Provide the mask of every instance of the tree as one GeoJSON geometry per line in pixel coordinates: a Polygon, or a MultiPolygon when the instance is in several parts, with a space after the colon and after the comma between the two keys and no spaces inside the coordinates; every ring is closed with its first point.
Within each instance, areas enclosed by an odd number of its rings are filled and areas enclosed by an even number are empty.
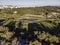
{"type": "Polygon", "coordinates": [[[46,12],[45,14],[46,18],[46,22],[48,18],[48,13],[46,12]]]}

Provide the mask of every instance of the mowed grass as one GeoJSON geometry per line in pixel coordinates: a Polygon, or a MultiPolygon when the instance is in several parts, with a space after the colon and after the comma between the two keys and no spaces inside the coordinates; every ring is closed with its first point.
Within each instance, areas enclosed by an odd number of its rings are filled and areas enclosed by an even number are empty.
{"type": "MultiPolygon", "coordinates": [[[[8,14],[2,13],[4,14],[0,14],[0,18],[13,18],[17,21],[21,18],[31,18],[29,19],[34,18],[38,18],[38,21],[42,21],[46,20],[46,18],[46,17],[42,15],[38,15],[28,14],[20,15],[22,14],[8,14]]],[[[52,21],[56,20],[60,20],[59,18],[53,18],[49,19],[49,17],[47,20],[51,20],[52,21]]]]}
{"type": "Polygon", "coordinates": [[[52,24],[54,23],[42,22],[42,24],[46,27],[50,28],[50,29],[56,26],[57,25],[52,24]]]}
{"type": "Polygon", "coordinates": [[[17,21],[21,16],[17,14],[0,14],[0,18],[13,18],[17,21]]]}
{"type": "MultiPolygon", "coordinates": [[[[44,21],[46,21],[46,17],[41,15],[39,15],[27,14],[22,15],[18,14],[6,14],[2,13],[4,14],[0,14],[0,18],[7,18],[5,19],[10,18],[14,18],[15,21],[20,21],[21,18],[25,18],[32,19],[37,18],[38,20],[31,22],[26,20],[22,21],[23,25],[23,27],[27,27],[28,25],[28,23],[34,23],[32,22],[37,23],[42,23],[45,27],[52,28],[55,26],[57,26],[52,23],[46,22],[44,21]]],[[[48,18],[47,20],[54,22],[54,19],[55,21],[55,22],[59,22],[57,21],[56,20],[57,19],[52,18],[50,19],[48,18]]],[[[9,20],[5,23],[4,24],[4,25],[8,24],[10,22],[14,20],[9,20]]],[[[60,20],[60,19],[59,18],[59,20],[60,20]]]]}

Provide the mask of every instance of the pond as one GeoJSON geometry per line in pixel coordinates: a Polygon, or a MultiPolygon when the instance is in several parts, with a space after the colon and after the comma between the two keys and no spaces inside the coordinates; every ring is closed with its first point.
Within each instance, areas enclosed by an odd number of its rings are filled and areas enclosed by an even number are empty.
{"type": "Polygon", "coordinates": [[[20,21],[34,21],[38,20],[38,18],[20,18],[20,21]]]}

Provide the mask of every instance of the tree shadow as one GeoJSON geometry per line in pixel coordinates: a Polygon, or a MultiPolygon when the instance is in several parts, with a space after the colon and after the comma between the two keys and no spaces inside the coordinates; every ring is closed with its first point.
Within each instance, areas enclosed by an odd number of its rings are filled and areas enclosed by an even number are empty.
{"type": "MultiPolygon", "coordinates": [[[[14,41],[14,38],[17,38],[17,41],[20,41],[20,39],[26,39],[28,41],[25,43],[29,43],[30,41],[39,40],[37,41],[42,42],[43,45],[49,45],[50,42],[48,41],[46,42],[45,40],[39,41],[41,40],[37,37],[38,36],[34,34],[34,31],[38,31],[38,33],[41,32],[42,34],[43,31],[46,32],[50,33],[51,35],[55,35],[60,37],[60,23],[55,27],[51,28],[51,29],[47,27],[46,28],[43,24],[33,23],[29,23],[28,26],[28,31],[25,27],[24,29],[20,26],[22,26],[22,22],[20,22],[18,23],[18,27],[16,29],[15,24],[17,22],[13,21],[11,22],[7,25],[4,25],[9,28],[9,32],[14,32],[13,36],[9,39],[11,40],[6,40],[7,43],[9,41],[10,43],[13,39],[14,41]]],[[[16,43],[17,43],[17,42],[16,41],[16,43]]]]}

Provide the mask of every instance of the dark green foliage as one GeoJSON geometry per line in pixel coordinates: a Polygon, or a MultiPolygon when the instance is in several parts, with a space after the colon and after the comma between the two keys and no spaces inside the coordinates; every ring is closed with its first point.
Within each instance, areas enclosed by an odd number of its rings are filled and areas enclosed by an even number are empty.
{"type": "Polygon", "coordinates": [[[13,14],[15,10],[16,12],[17,10],[17,14],[22,14],[20,15],[25,14],[27,14],[28,11],[28,14],[32,14],[39,15],[46,12],[46,11],[50,13],[51,12],[60,12],[60,8],[59,8],[55,6],[46,6],[44,7],[34,7],[22,8],[15,8],[9,9],[11,8],[5,9],[1,9],[3,10],[0,9],[2,11],[2,13],[13,14]]]}

